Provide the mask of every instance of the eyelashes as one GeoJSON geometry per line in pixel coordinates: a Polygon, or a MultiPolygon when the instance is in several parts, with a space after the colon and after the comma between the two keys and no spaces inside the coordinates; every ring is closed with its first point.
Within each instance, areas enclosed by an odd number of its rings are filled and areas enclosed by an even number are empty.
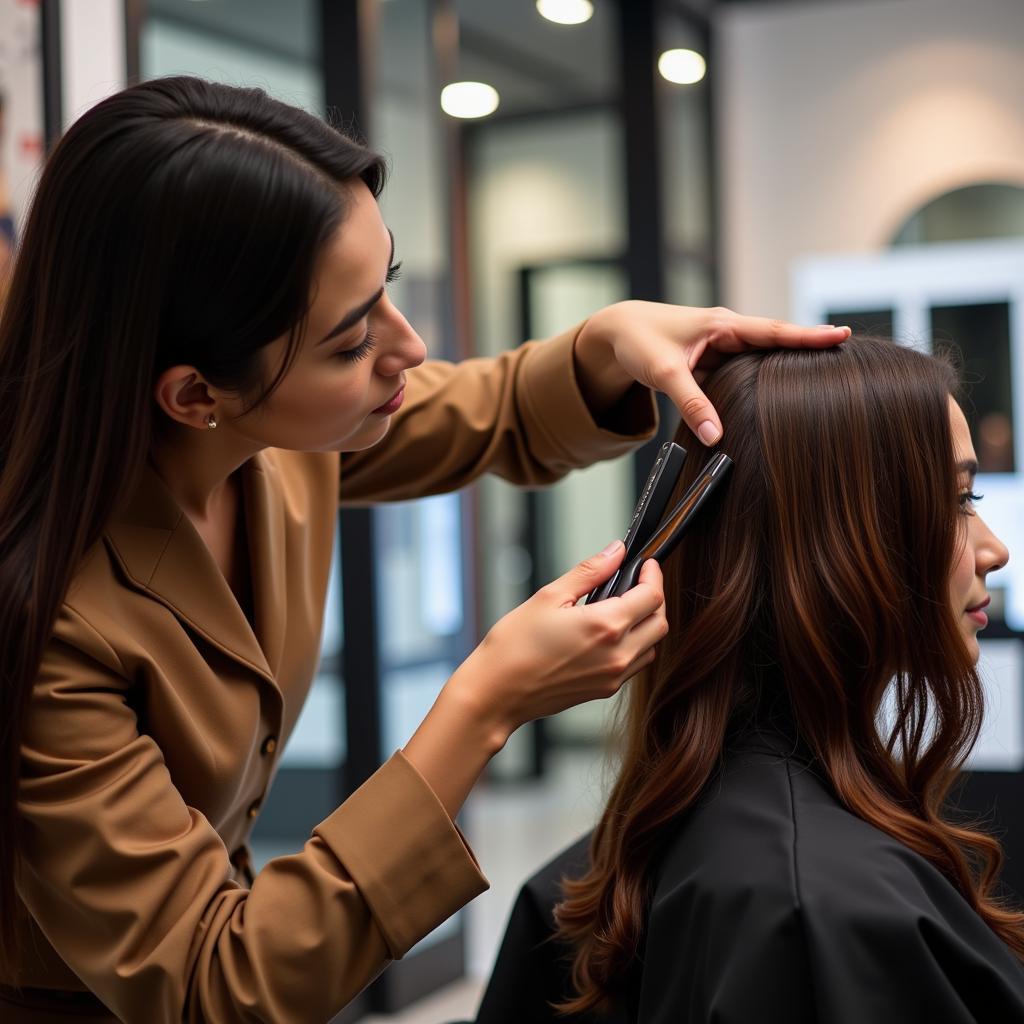
{"type": "Polygon", "coordinates": [[[971,506],[976,502],[981,500],[985,495],[975,494],[972,490],[959,495],[959,501],[961,511],[968,512],[969,506],[971,506]]]}
{"type": "Polygon", "coordinates": [[[376,344],[376,338],[372,331],[368,329],[363,339],[356,347],[335,353],[335,356],[342,361],[348,363],[354,363],[362,360],[368,357],[373,350],[376,344]]]}
{"type": "MultiPolygon", "coordinates": [[[[375,347],[377,339],[372,330],[368,329],[362,340],[357,346],[334,353],[335,357],[346,363],[355,363],[368,357],[375,347]]],[[[400,261],[391,266],[387,272],[386,283],[390,284],[398,280],[401,276],[402,262],[400,261]]]]}
{"type": "MultiPolygon", "coordinates": [[[[354,348],[346,348],[339,352],[335,352],[335,357],[341,359],[342,362],[357,362],[361,359],[365,359],[374,349],[377,344],[377,337],[369,328],[361,340],[354,348]]],[[[397,281],[401,275],[401,259],[391,265],[388,269],[385,282],[390,285],[397,281]]]]}

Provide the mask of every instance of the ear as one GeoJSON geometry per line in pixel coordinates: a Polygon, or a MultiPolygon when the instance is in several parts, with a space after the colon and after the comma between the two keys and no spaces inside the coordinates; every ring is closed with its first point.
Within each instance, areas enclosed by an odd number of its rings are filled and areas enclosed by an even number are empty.
{"type": "Polygon", "coordinates": [[[161,373],[154,385],[154,399],[163,412],[171,419],[181,424],[206,431],[205,417],[216,410],[216,402],[207,383],[193,366],[179,365],[167,369],[161,373]]]}

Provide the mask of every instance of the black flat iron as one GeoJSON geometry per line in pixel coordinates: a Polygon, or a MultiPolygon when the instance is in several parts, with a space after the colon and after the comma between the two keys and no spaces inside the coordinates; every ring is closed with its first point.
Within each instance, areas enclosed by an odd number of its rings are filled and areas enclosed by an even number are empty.
{"type": "Polygon", "coordinates": [[[728,473],[733,461],[722,452],[714,454],[680,500],[668,515],[663,515],[678,480],[686,455],[685,449],[673,442],[667,442],[661,449],[642,491],[625,538],[626,551],[620,569],[607,581],[587,596],[585,604],[624,594],[636,584],[643,563],[651,557],[661,562],[675,548],[701,508],[728,473]]]}

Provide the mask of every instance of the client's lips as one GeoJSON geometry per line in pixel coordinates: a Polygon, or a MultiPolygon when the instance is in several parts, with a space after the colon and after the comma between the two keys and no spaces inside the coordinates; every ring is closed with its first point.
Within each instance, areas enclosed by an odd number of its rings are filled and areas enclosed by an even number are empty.
{"type": "Polygon", "coordinates": [[[983,609],[988,606],[992,598],[988,595],[983,601],[976,605],[966,609],[967,612],[975,612],[983,609]]]}
{"type": "Polygon", "coordinates": [[[404,396],[405,384],[403,384],[388,401],[372,411],[375,413],[390,413],[396,411],[401,404],[404,396]]]}

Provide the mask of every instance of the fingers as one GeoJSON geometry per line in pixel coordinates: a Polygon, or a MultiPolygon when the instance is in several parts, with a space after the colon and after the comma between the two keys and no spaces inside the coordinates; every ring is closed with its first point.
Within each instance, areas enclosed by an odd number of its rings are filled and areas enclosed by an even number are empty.
{"type": "Polygon", "coordinates": [[[631,629],[664,606],[663,575],[657,560],[649,559],[643,565],[636,585],[619,597],[610,598],[595,607],[610,606],[620,618],[623,631],[631,629]]]}
{"type": "Polygon", "coordinates": [[[625,546],[621,540],[616,540],[601,552],[582,561],[560,577],[542,588],[542,592],[554,597],[560,605],[573,604],[596,587],[606,581],[619,567],[625,552],[625,546]]]}
{"type": "MultiPolygon", "coordinates": [[[[618,678],[615,685],[615,691],[624,683],[653,662],[656,656],[656,645],[667,635],[668,626],[663,607],[660,606],[629,631],[624,641],[629,644],[636,653],[632,660],[618,678]]],[[[651,560],[645,564],[657,567],[657,563],[651,560]]]]}
{"type": "Polygon", "coordinates": [[[659,562],[656,559],[650,558],[643,563],[638,578],[638,583],[647,583],[656,588],[663,593],[664,581],[662,570],[659,562]]]}
{"type": "Polygon", "coordinates": [[[747,316],[737,314],[733,328],[735,333],[740,340],[762,347],[824,348],[840,343],[850,337],[851,329],[847,326],[834,326],[828,325],[812,327],[801,326],[777,319],[747,316]]]}
{"type": "MultiPolygon", "coordinates": [[[[636,623],[630,631],[630,639],[638,645],[636,650],[643,650],[651,647],[662,639],[667,634],[668,628],[664,607],[664,599],[646,618],[636,623]]],[[[653,559],[648,559],[641,570],[639,582],[651,587],[663,595],[663,578],[659,563],[653,559]]]]}
{"type": "MultiPolygon", "coordinates": [[[[709,345],[710,352],[733,353],[748,347],[826,348],[845,341],[851,334],[850,328],[845,326],[806,327],[775,319],[739,315],[723,310],[721,320],[709,345]]],[[[707,446],[717,444],[723,434],[722,424],[715,409],[701,388],[692,370],[681,361],[667,373],[662,373],[659,385],[679,409],[681,417],[693,433],[707,446]]]]}
{"type": "Polygon", "coordinates": [[[654,662],[656,655],[654,648],[649,648],[637,657],[624,674],[624,681],[635,675],[641,670],[654,662]]]}
{"type": "Polygon", "coordinates": [[[676,369],[661,381],[661,388],[679,409],[682,418],[687,425],[707,447],[720,441],[723,431],[721,422],[716,411],[684,362],[680,361],[676,369]]]}
{"type": "Polygon", "coordinates": [[[647,649],[635,659],[623,673],[621,677],[616,684],[613,692],[616,692],[626,682],[643,669],[650,665],[655,660],[655,651],[652,649],[647,649]]]}

